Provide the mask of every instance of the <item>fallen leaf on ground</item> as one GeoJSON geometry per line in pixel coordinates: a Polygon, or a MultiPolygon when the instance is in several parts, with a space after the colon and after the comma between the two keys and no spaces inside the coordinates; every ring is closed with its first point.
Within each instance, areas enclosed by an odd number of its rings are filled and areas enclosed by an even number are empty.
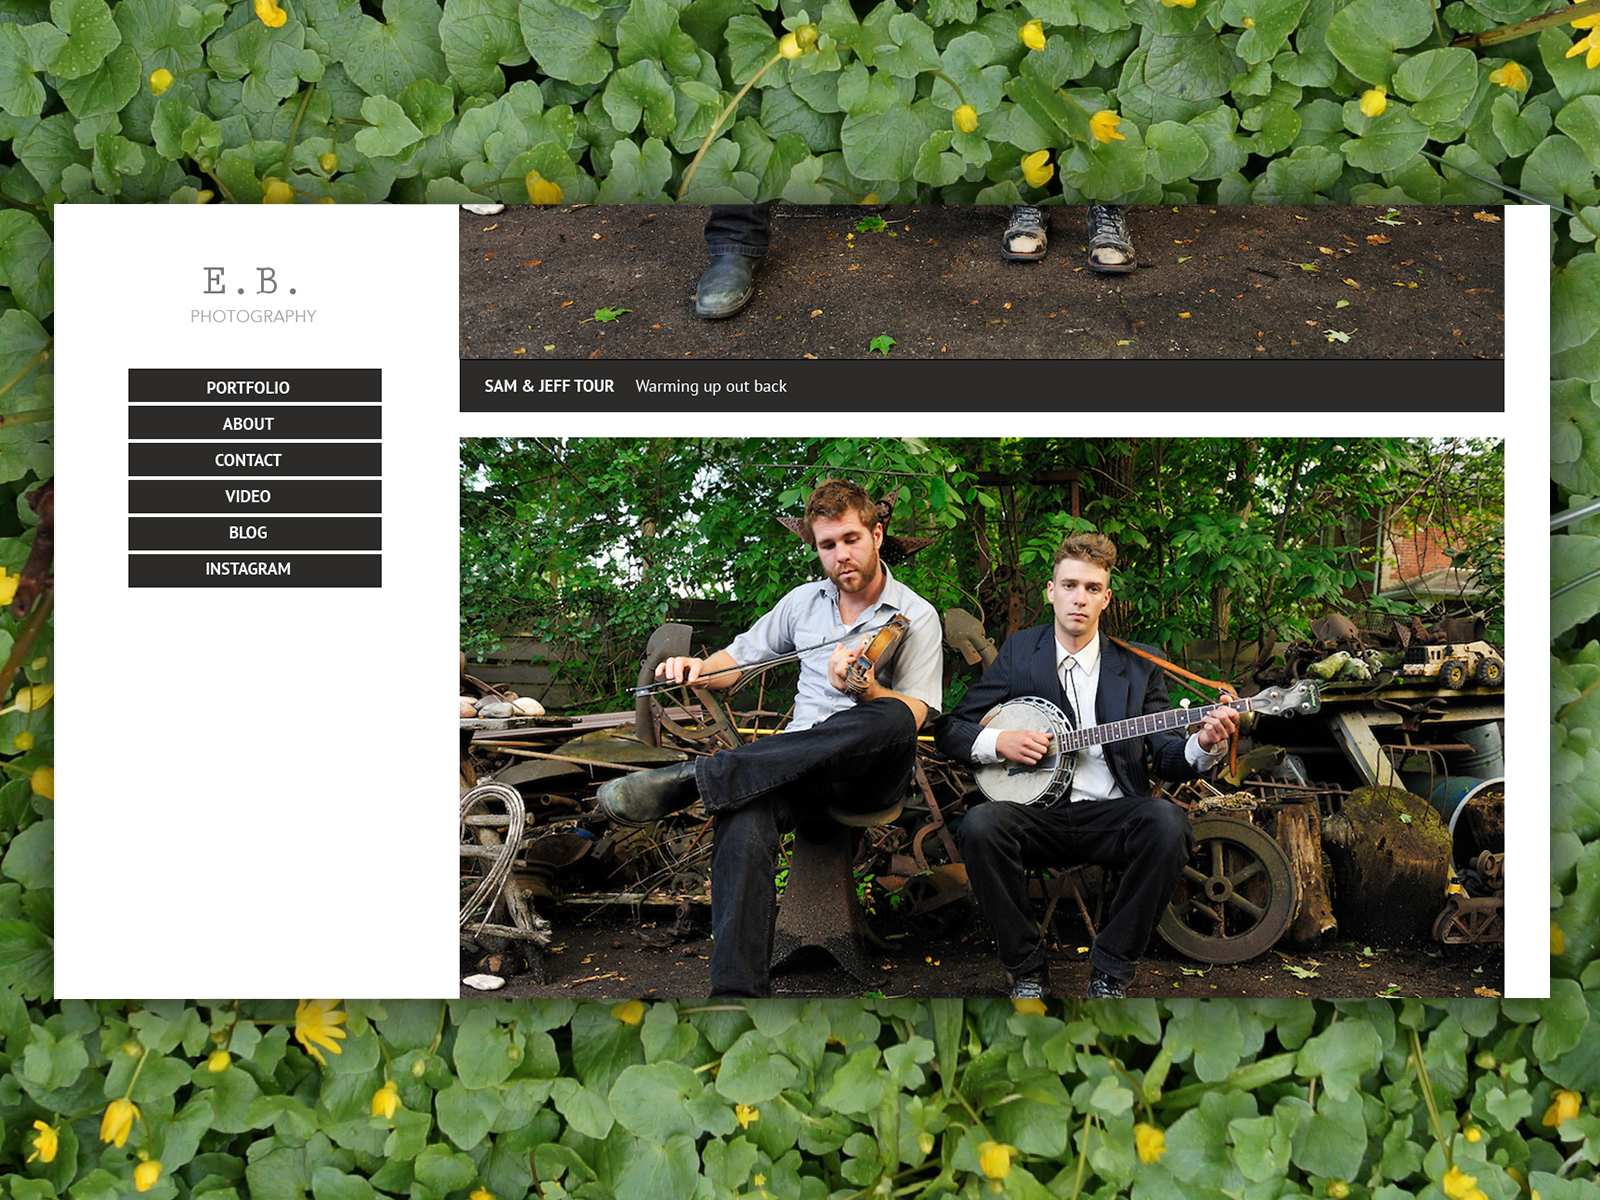
{"type": "Polygon", "coordinates": [[[1391,239],[1384,235],[1375,234],[1366,236],[1366,241],[1370,244],[1377,245],[1390,243],[1391,239]]]}
{"type": "Polygon", "coordinates": [[[1486,222],[1500,222],[1500,217],[1496,215],[1484,212],[1475,212],[1473,216],[1475,220],[1486,222]]]}

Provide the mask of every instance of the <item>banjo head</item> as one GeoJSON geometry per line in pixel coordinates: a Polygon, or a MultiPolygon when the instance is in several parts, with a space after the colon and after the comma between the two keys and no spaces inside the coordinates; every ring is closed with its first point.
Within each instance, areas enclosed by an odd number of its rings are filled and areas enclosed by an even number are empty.
{"type": "Polygon", "coordinates": [[[1064,794],[1070,785],[1076,753],[1062,754],[1059,748],[1072,725],[1060,708],[1045,699],[1029,696],[1007,702],[990,711],[981,723],[999,730],[1040,732],[1053,735],[1055,748],[1034,766],[1005,761],[977,766],[975,780],[983,794],[991,800],[1012,803],[1032,804],[1054,800],[1064,794]]]}

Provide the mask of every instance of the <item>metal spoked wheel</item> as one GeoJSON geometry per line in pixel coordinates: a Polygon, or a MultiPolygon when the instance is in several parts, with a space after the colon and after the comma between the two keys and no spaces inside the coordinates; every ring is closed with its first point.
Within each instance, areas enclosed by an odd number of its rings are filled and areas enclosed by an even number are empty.
{"type": "MultiPolygon", "coordinates": [[[[661,746],[665,737],[681,746],[707,751],[735,746],[744,740],[722,701],[706,689],[682,686],[636,698],[636,735],[648,745],[661,746]]],[[[659,627],[648,642],[638,678],[640,688],[654,683],[656,666],[667,659],[689,655],[692,631],[689,625],[669,623],[659,627]]]]}
{"type": "Polygon", "coordinates": [[[1219,964],[1239,963],[1265,952],[1278,940],[1292,919],[1295,907],[1295,889],[1290,863],[1277,842],[1250,822],[1233,817],[1211,816],[1193,821],[1195,848],[1189,864],[1185,866],[1177,893],[1157,927],[1162,938],[1177,950],[1200,961],[1219,964]]]}

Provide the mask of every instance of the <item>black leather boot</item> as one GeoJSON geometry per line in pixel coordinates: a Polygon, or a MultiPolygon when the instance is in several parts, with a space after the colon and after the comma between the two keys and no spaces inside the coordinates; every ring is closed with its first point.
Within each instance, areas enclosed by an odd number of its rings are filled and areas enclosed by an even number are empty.
{"type": "Polygon", "coordinates": [[[693,803],[698,797],[694,759],[670,766],[621,776],[603,783],[597,794],[597,811],[616,823],[634,827],[647,826],[693,803]]]}
{"type": "Polygon", "coordinates": [[[733,316],[744,308],[753,296],[755,276],[763,260],[756,256],[737,254],[724,254],[712,257],[710,264],[700,278],[697,289],[695,308],[697,316],[707,319],[723,319],[733,316]]]}

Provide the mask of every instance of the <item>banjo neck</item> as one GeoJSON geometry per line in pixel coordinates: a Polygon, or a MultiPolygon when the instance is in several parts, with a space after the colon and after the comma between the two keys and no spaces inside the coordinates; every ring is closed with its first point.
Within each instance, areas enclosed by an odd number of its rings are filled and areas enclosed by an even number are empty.
{"type": "Polygon", "coordinates": [[[1174,709],[1066,731],[1061,738],[1061,752],[1071,752],[1090,746],[1122,741],[1184,727],[1202,720],[1211,713],[1228,706],[1240,712],[1251,711],[1255,706],[1255,697],[1195,707],[1174,709]]]}

